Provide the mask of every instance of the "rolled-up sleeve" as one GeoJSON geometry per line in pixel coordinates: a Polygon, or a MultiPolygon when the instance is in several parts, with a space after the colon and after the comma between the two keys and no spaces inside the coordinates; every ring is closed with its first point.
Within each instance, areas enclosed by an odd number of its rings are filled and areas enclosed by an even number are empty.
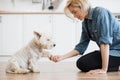
{"type": "Polygon", "coordinates": [[[100,32],[99,36],[100,34],[99,39],[99,44],[112,44],[113,36],[113,31],[112,27],[113,29],[112,23],[112,19],[110,13],[109,15],[109,11],[107,11],[103,9],[103,10],[100,11],[100,15],[98,16],[100,23],[99,27],[100,31],[100,32]]]}
{"type": "Polygon", "coordinates": [[[74,50],[80,51],[78,52],[81,54],[83,54],[88,46],[88,45],[90,41],[89,37],[88,36],[86,31],[85,30],[84,24],[82,27],[82,32],[80,42],[75,46],[74,50]]]}

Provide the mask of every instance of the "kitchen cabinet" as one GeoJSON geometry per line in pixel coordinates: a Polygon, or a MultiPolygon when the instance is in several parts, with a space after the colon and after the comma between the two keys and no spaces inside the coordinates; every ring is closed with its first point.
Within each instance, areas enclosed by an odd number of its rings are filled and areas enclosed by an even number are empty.
{"type": "Polygon", "coordinates": [[[20,14],[9,14],[5,15],[2,15],[2,22],[0,24],[1,27],[0,28],[1,32],[0,33],[1,38],[0,43],[0,55],[10,55],[12,54],[20,48],[24,46],[34,37],[33,35],[33,31],[40,31],[44,32],[45,31],[50,32],[53,36],[55,40],[57,46],[54,48],[54,52],[57,53],[63,53],[74,48],[74,46],[76,38],[76,33],[75,31],[76,27],[76,23],[72,20],[68,18],[63,14],[20,14]],[[6,54],[1,54],[4,53],[6,54]]]}
{"type": "MultiPolygon", "coordinates": [[[[0,37],[2,36],[2,15],[0,15],[0,37]]],[[[2,38],[0,38],[0,47],[0,52],[2,52],[2,48],[1,41],[2,43],[2,38]]]]}
{"type": "Polygon", "coordinates": [[[58,53],[58,54],[66,52],[74,48],[75,40],[76,36],[74,35],[76,34],[75,31],[76,27],[75,29],[76,24],[75,22],[67,17],[63,14],[24,14],[24,21],[23,34],[24,34],[23,36],[24,44],[28,43],[29,40],[32,39],[33,32],[34,30],[38,31],[42,31],[42,32],[46,31],[50,32],[53,36],[54,39],[56,43],[56,46],[53,51],[54,54],[58,53]]]}
{"type": "Polygon", "coordinates": [[[73,49],[74,49],[75,43],[76,33],[75,35],[76,31],[75,33],[76,29],[75,31],[76,27],[74,26],[76,25],[75,21],[74,21],[67,17],[63,14],[55,14],[57,15],[53,15],[53,23],[54,21],[53,26],[54,37],[56,41],[56,45],[55,49],[54,49],[56,53],[54,54],[64,54],[69,51],[73,49]]]}
{"type": "Polygon", "coordinates": [[[0,55],[11,55],[21,48],[25,46],[34,36],[33,35],[33,31],[45,31],[52,32],[52,14],[1,14],[0,17],[0,37],[1,35],[0,39],[1,37],[0,42],[0,55]]]}
{"type": "Polygon", "coordinates": [[[5,15],[7,14],[0,14],[0,55],[9,55],[14,54],[12,53],[19,49],[22,45],[22,15],[9,14],[5,15]]]}
{"type": "MultiPolygon", "coordinates": [[[[0,37],[1,35],[0,44],[0,55],[11,55],[21,48],[28,44],[30,40],[34,37],[33,31],[46,32],[50,32],[55,40],[56,46],[57,47],[53,48],[53,54],[64,54],[73,49],[74,49],[75,45],[79,42],[81,33],[82,27],[81,21],[73,20],[72,20],[64,15],[65,14],[0,14],[0,37]]],[[[91,50],[96,48],[96,46],[95,46],[88,48],[88,51],[92,51],[91,50]]]]}
{"type": "Polygon", "coordinates": [[[52,25],[52,14],[24,14],[24,16],[23,23],[24,21],[23,26],[24,24],[23,31],[23,41],[24,39],[23,44],[26,45],[34,36],[33,35],[33,31],[44,32],[50,32],[52,35],[52,28],[53,30],[52,25]]]}

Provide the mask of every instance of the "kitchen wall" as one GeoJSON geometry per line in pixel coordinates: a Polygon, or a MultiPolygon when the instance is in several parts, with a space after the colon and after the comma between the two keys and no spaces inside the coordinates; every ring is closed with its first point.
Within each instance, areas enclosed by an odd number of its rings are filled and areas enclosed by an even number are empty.
{"type": "MultiPolygon", "coordinates": [[[[7,11],[11,11],[26,12],[30,12],[43,11],[47,11],[47,9],[43,10],[42,9],[42,2],[40,3],[32,3],[32,0],[0,0],[0,10],[7,11]],[[13,1],[15,2],[12,2],[13,1]]],[[[101,6],[106,8],[115,13],[118,12],[120,12],[120,4],[119,6],[120,0],[89,0],[94,8],[96,6],[101,6]]],[[[57,10],[54,11],[59,12],[57,11],[62,12],[63,12],[63,9],[67,0],[61,0],[59,7],[58,6],[57,10]]],[[[46,1],[50,1],[48,0],[43,0],[46,1]]]]}
{"type": "MultiPolygon", "coordinates": [[[[40,0],[42,2],[36,3],[31,1],[33,0],[0,0],[0,10],[4,11],[8,11],[23,12],[42,12],[40,11],[44,12],[48,11],[48,8],[50,4],[49,5],[50,1],[49,3],[50,0],[40,0]],[[44,10],[42,9],[43,5],[43,1],[44,1],[45,5],[44,3],[44,7],[45,9],[44,10]]],[[[65,0],[57,0],[56,5],[58,1],[60,4],[61,5],[56,8],[58,9],[54,11],[61,11],[62,12],[65,2],[65,0]]],[[[55,0],[52,1],[55,2],[55,0]]]]}
{"type": "Polygon", "coordinates": [[[112,0],[89,0],[91,3],[93,7],[98,6],[104,7],[110,10],[111,12],[116,13],[120,13],[120,3],[119,5],[120,1],[120,0],[114,0],[116,1],[112,0]]]}

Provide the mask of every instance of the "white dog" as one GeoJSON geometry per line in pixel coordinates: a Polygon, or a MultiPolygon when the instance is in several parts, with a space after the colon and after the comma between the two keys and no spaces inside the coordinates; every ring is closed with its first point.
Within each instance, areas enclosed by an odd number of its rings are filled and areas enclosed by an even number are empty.
{"type": "Polygon", "coordinates": [[[28,43],[28,45],[21,49],[13,55],[9,61],[8,60],[8,64],[6,68],[6,72],[9,73],[28,73],[32,71],[33,72],[40,72],[39,68],[37,64],[38,59],[40,59],[42,57],[48,57],[50,56],[49,52],[44,49],[50,49],[54,47],[55,47],[55,43],[52,41],[52,37],[46,34],[40,33],[34,31],[34,33],[35,37],[29,42],[31,43],[28,43]]]}

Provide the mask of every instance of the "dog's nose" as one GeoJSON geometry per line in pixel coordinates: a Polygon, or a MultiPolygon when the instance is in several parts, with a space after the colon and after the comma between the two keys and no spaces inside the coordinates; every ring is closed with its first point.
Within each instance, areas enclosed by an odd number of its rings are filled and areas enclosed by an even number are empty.
{"type": "Polygon", "coordinates": [[[53,44],[54,48],[56,45],[57,44],[53,44]]]}

